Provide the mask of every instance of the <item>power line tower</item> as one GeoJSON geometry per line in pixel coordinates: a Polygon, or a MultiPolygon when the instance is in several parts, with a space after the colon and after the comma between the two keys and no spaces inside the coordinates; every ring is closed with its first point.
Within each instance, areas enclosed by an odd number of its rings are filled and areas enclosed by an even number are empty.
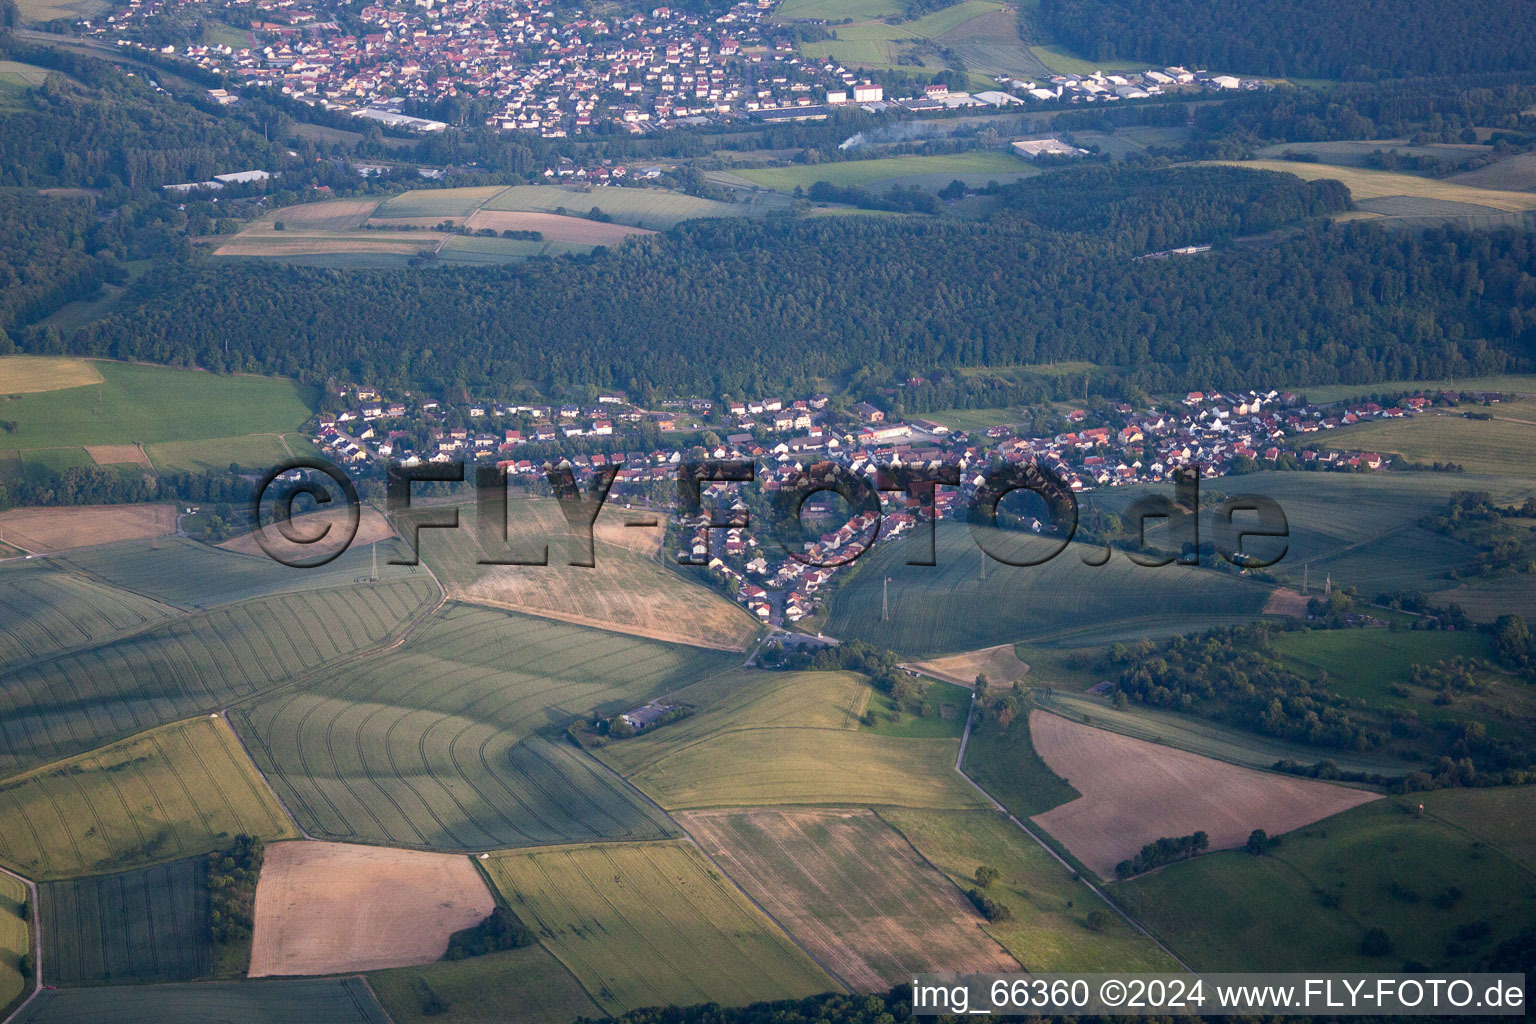
{"type": "Polygon", "coordinates": [[[888,598],[888,585],[892,577],[887,576],[883,581],[882,604],[882,609],[881,622],[890,622],[888,598]]]}

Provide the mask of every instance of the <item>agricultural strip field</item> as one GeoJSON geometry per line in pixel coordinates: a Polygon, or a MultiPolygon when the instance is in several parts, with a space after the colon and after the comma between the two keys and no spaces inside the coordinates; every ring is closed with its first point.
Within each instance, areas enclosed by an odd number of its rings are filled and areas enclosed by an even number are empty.
{"type": "Polygon", "coordinates": [[[98,1024],[106,1019],[116,1024],[208,1024],[212,1022],[238,1022],[242,1024],[388,1024],[388,1020],[361,977],[252,982],[245,981],[68,989],[43,992],[13,1024],[98,1024]]]}
{"type": "MultiPolygon", "coordinates": [[[[373,549],[358,543],[327,565],[311,569],[294,569],[266,557],[222,550],[182,537],[147,544],[127,544],[70,552],[64,563],[104,583],[189,610],[211,608],[253,598],[315,590],[350,587],[368,580],[374,568],[373,549]]],[[[377,552],[378,584],[416,581],[416,586],[436,591],[428,574],[418,567],[390,565],[390,560],[409,558],[409,551],[397,541],[380,542],[377,552]]]]}
{"type": "Polygon", "coordinates": [[[377,198],[356,199],[340,199],[298,205],[281,208],[259,219],[258,223],[269,227],[276,222],[283,222],[286,230],[292,229],[330,231],[347,231],[361,226],[381,203],[377,198]]]}
{"type": "Polygon", "coordinates": [[[677,842],[566,847],[494,856],[483,865],[508,906],[538,935],[542,944],[571,971],[606,1014],[616,1014],[646,1006],[699,1004],[743,1005],[759,1001],[803,997],[835,989],[834,982],[690,845],[677,842]]]}
{"type": "Polygon", "coordinates": [[[539,231],[548,240],[591,245],[616,245],[631,236],[650,234],[649,230],[627,225],[590,220],[584,217],[566,216],[540,212],[480,210],[468,218],[465,225],[473,230],[490,229],[500,232],[507,230],[539,231]]]}
{"type": "Polygon", "coordinates": [[[1020,660],[1013,644],[1003,644],[996,646],[914,663],[912,667],[936,678],[963,686],[973,686],[979,676],[985,675],[990,686],[1008,686],[1025,677],[1030,667],[1020,660]]]}
{"type": "MultiPolygon", "coordinates": [[[[936,567],[906,565],[917,549],[903,540],[881,544],[862,558],[857,573],[831,595],[825,632],[843,639],[860,639],[916,658],[1019,641],[1076,646],[1129,638],[1167,636],[1256,617],[1268,599],[1269,587],[1229,575],[1173,566],[1148,570],[1119,555],[1099,569],[1084,564],[1082,558],[1099,552],[1077,544],[1041,566],[1017,567],[990,560],[981,579],[982,554],[965,525],[946,519],[937,526],[936,567]],[[884,578],[889,577],[889,621],[881,621],[884,578]]],[[[1012,544],[1024,535],[1012,533],[998,543],[1012,544]]]]}
{"type": "Polygon", "coordinates": [[[133,444],[122,445],[99,445],[85,446],[85,450],[95,464],[100,466],[123,465],[137,465],[150,471],[154,468],[143,449],[133,444]]]}
{"type": "Polygon", "coordinates": [[[1327,446],[1335,449],[1368,450],[1397,454],[1418,463],[1454,462],[1474,473],[1531,477],[1536,475],[1528,460],[1528,454],[1536,444],[1536,415],[1528,413],[1532,418],[1511,418],[1510,414],[1503,415],[1495,408],[1493,421],[1473,421],[1458,415],[1425,414],[1398,420],[1378,420],[1330,431],[1327,437],[1327,446]]]}
{"type": "Polygon", "coordinates": [[[46,985],[187,981],[209,975],[212,970],[212,940],[209,922],[208,864],[206,858],[194,857],[128,872],[48,883],[40,887],[40,922],[45,945],[42,960],[46,985]]]}
{"type": "Polygon", "coordinates": [[[536,945],[455,961],[442,961],[417,967],[370,973],[369,980],[379,1000],[397,1024],[557,1024],[581,1017],[600,1018],[602,1012],[568,970],[541,945],[536,945]]]}
{"type": "Polygon", "coordinates": [[[6,435],[6,446],[24,452],[35,449],[77,448],[83,445],[162,442],[205,438],[212,432],[211,423],[223,434],[238,435],[295,431],[311,414],[315,390],[281,378],[224,375],[143,364],[116,363],[102,360],[89,363],[102,376],[102,383],[34,394],[0,398],[0,418],[17,422],[16,430],[6,435]]]}
{"type": "Polygon", "coordinates": [[[914,175],[935,175],[944,177],[939,186],[947,184],[950,178],[963,175],[993,175],[1000,181],[1009,181],[1038,174],[1038,169],[1007,152],[999,150],[980,150],[963,153],[931,156],[902,156],[809,165],[736,169],[732,174],[767,188],[789,193],[799,187],[807,189],[818,181],[827,181],[835,185],[869,187],[914,175]]]}
{"type": "Polygon", "coordinates": [[[215,850],[231,837],[242,833],[271,839],[295,834],[285,814],[252,767],[223,719],[202,718],[167,726],[0,783],[0,861],[33,879],[50,880],[174,860],[215,850]]]}
{"type": "Polygon", "coordinates": [[[476,925],[494,910],[495,901],[477,869],[468,857],[303,840],[268,845],[256,894],[250,977],[335,974],[428,963],[442,958],[452,933],[476,925]]]}
{"type": "Polygon", "coordinates": [[[976,869],[983,864],[999,869],[1001,876],[986,889],[986,895],[1010,908],[1009,920],[983,923],[982,928],[1006,948],[1026,970],[1036,972],[1175,971],[1179,966],[1152,942],[1111,911],[1073,877],[1073,873],[999,812],[991,811],[939,811],[886,808],[878,814],[910,843],[924,858],[961,888],[973,887],[976,869]]]}
{"type": "Polygon", "coordinates": [[[484,211],[527,211],[557,213],[563,210],[573,214],[584,214],[596,207],[612,218],[613,222],[661,231],[669,229],[686,220],[703,218],[759,217],[781,204],[757,201],[740,204],[706,199],[664,189],[601,186],[588,189],[572,189],[554,185],[511,186],[485,203],[484,211]]]}
{"type": "MultiPolygon", "coordinates": [[[[103,379],[93,363],[72,357],[12,355],[0,358],[0,392],[9,395],[47,392],[102,383],[103,379]]],[[[7,65],[15,62],[0,62],[7,65]]]]}
{"type": "Polygon", "coordinates": [[[467,217],[505,190],[505,186],[475,186],[456,188],[411,190],[386,200],[371,214],[375,220],[429,217],[460,220],[467,217]]]}
{"type": "Polygon", "coordinates": [[[207,438],[194,441],[167,442],[148,446],[146,452],[152,466],[162,473],[202,473],[226,471],[231,464],[237,464],[257,473],[284,463],[293,456],[312,456],[320,453],[306,437],[298,433],[278,434],[273,433],[207,438]]]}
{"type": "Polygon", "coordinates": [[[94,748],[103,743],[197,713],[217,710],[386,641],[434,596],[423,580],[336,591],[310,591],[249,601],[169,622],[106,644],[20,667],[0,676],[0,775],[94,748]]]}
{"type": "Polygon", "coordinates": [[[484,545],[473,513],[455,531],[428,530],[421,533],[422,558],[436,571],[454,599],[672,642],[739,651],[746,649],[760,625],[734,602],[668,569],[662,562],[659,530],[624,527],[625,520],[655,518],[655,513],[626,513],[615,508],[600,516],[595,531],[593,569],[567,565],[569,526],[554,498],[508,501],[507,546],[484,545]],[[484,559],[537,558],[548,544],[548,566],[477,564],[484,559]]]}
{"type": "Polygon", "coordinates": [[[601,747],[597,755],[668,810],[777,805],[890,805],[924,807],[975,807],[983,801],[954,771],[957,739],[900,738],[859,730],[859,721],[872,691],[864,678],[850,673],[740,671],[731,676],[731,687],[693,716],[640,736],[601,747]]]}
{"type": "Polygon", "coordinates": [[[429,231],[358,230],[330,232],[315,230],[290,230],[276,231],[253,225],[222,242],[214,252],[214,256],[278,258],[301,256],[338,256],[383,255],[408,259],[423,251],[433,251],[450,235],[429,231]]]}
{"type": "Polygon", "coordinates": [[[20,970],[20,958],[33,952],[31,933],[28,923],[21,916],[21,907],[28,901],[29,893],[23,881],[9,875],[0,874],[0,1013],[21,996],[31,979],[24,978],[20,970]]]}
{"type": "Polygon", "coordinates": [[[1343,183],[1356,201],[1402,196],[1470,204],[1505,212],[1536,210],[1536,193],[1480,188],[1441,179],[1432,179],[1390,172],[1279,160],[1253,160],[1249,161],[1213,161],[1209,163],[1252,169],[1269,170],[1292,174],[1305,180],[1332,179],[1343,183]]]}
{"type": "Polygon", "coordinates": [[[1311,780],[1258,772],[1076,723],[1037,710],[1029,715],[1031,739],[1045,764],[1083,795],[1031,819],[1102,877],[1113,879],[1117,862],[1134,856],[1143,845],[1162,837],[1178,837],[1205,830],[1213,850],[1241,846],[1255,827],[1278,835],[1377,798],[1375,794],[1311,780]]]}
{"type": "Polygon", "coordinates": [[[563,737],[564,728],[580,714],[615,714],[734,664],[736,657],[590,630],[550,621],[450,603],[383,663],[349,667],[236,711],[232,717],[254,758],[309,834],[320,838],[444,850],[478,850],[596,839],[660,838],[674,831],[663,815],[563,737]]]}
{"type": "MultiPolygon", "coordinates": [[[[1115,886],[1114,896],[1200,971],[1394,971],[1405,961],[1419,961],[1431,970],[1466,969],[1527,926],[1536,912],[1536,877],[1492,845],[1443,824],[1430,815],[1413,814],[1420,795],[1376,801],[1283,836],[1282,842],[1262,857],[1235,850],[1193,858],[1115,886]],[[1375,958],[1361,953],[1361,938],[1369,927],[1383,928],[1390,941],[1390,953],[1375,958]]],[[[1476,795],[1464,790],[1446,792],[1453,797],[1476,795]]]]}
{"type": "Polygon", "coordinates": [[[984,920],[957,888],[918,855],[906,840],[869,810],[764,810],[685,812],[678,820],[707,853],[831,972],[858,992],[882,992],[919,972],[1012,973],[1020,966],[982,927],[984,920]]]}
{"type": "Polygon", "coordinates": [[[33,553],[52,553],[79,547],[143,539],[170,534],[176,530],[177,510],[171,505],[108,505],[59,508],[16,508],[0,513],[0,539],[33,553]]]}
{"type": "Polygon", "coordinates": [[[10,564],[0,569],[0,671],[73,648],[102,644],[125,632],[142,629],[174,616],[174,610],[149,598],[112,588],[40,562],[10,564]]]}

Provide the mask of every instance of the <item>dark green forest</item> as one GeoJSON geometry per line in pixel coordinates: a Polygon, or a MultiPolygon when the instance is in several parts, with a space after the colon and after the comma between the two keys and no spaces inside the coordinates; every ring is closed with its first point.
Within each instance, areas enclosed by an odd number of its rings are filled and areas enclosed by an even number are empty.
{"type": "Polygon", "coordinates": [[[1358,79],[1529,68],[1536,45],[1536,6],[1529,0],[1472,0],[1451,4],[1436,0],[1380,0],[1370,3],[1340,3],[1326,0],[1040,0],[1042,23],[1057,39],[1094,60],[1141,58],[1162,65],[1178,65],[1236,74],[1358,79]]]}

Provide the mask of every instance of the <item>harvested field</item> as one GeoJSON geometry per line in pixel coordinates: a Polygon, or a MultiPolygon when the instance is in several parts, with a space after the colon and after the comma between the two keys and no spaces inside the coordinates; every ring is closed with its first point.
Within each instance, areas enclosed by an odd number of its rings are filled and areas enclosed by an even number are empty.
{"type": "Polygon", "coordinates": [[[34,553],[50,553],[83,547],[168,535],[176,531],[177,510],[171,505],[107,505],[60,508],[19,508],[0,513],[0,537],[7,543],[34,553]]]}
{"type": "Polygon", "coordinates": [[[256,894],[250,977],[335,974],[425,964],[441,958],[453,933],[477,924],[495,908],[494,898],[469,857],[348,844],[296,841],[268,846],[256,894]]]}
{"type": "Polygon", "coordinates": [[[65,357],[22,355],[0,356],[0,394],[22,394],[47,392],[102,383],[104,379],[93,364],[81,359],[65,357]]]}
{"type": "Polygon", "coordinates": [[[120,445],[87,445],[84,449],[97,465],[138,464],[147,469],[154,469],[152,464],[140,446],[132,444],[120,445]]]}
{"type": "Polygon", "coordinates": [[[1295,590],[1280,588],[1272,592],[1262,611],[1263,615],[1278,615],[1306,619],[1309,599],[1295,590]]]}
{"type": "Polygon", "coordinates": [[[303,231],[286,230],[281,232],[252,228],[230,238],[215,250],[215,255],[269,257],[369,253],[411,256],[420,251],[434,249],[449,236],[431,231],[371,231],[357,230],[341,232],[303,231]]]}
{"type": "Polygon", "coordinates": [[[1082,797],[1031,818],[1089,867],[1105,878],[1114,878],[1116,864],[1158,838],[1183,836],[1201,830],[1208,833],[1213,851],[1240,846],[1255,827],[1277,836],[1379,797],[1375,794],[1316,781],[1260,772],[1083,725],[1037,710],[1030,715],[1030,732],[1036,750],[1050,768],[1080,792],[1082,797]]]}
{"type": "Polygon", "coordinates": [[[689,844],[672,842],[574,846],[494,856],[483,864],[509,907],[538,934],[543,945],[573,973],[606,1013],[616,1015],[639,1007],[714,1002],[731,1005],[808,996],[836,988],[826,974],[689,844]]]}
{"type": "Polygon", "coordinates": [[[601,516],[594,543],[594,569],[568,565],[568,525],[555,499],[509,500],[506,551],[487,549],[471,511],[460,530],[423,532],[421,557],[436,570],[452,597],[469,602],[659,640],[727,650],[746,650],[759,624],[736,603],[669,570],[658,557],[656,529],[623,527],[629,519],[656,519],[655,513],[613,509],[601,516]],[[548,566],[503,566],[478,564],[483,559],[512,557],[511,551],[534,557],[549,544],[548,566]]]}
{"type": "Polygon", "coordinates": [[[288,230],[296,228],[310,230],[341,231],[350,230],[359,226],[372,215],[380,200],[376,198],[361,199],[343,199],[285,207],[262,218],[262,222],[268,226],[280,220],[288,230]]]}
{"type": "Polygon", "coordinates": [[[590,188],[569,188],[552,185],[512,186],[484,203],[487,211],[528,211],[585,213],[595,206],[611,217],[614,222],[658,230],[666,230],[685,220],[704,217],[762,216],[768,208],[759,204],[736,204],[695,197],[666,189],[605,186],[590,188]]]}
{"type": "Polygon", "coordinates": [[[868,810],[754,810],[679,813],[678,819],[719,865],[823,964],[857,992],[881,992],[919,972],[1002,973],[1018,971],[1020,965],[982,928],[983,920],[957,888],[929,865],[902,836],[868,810]]]}
{"type": "MultiPolygon", "coordinates": [[[[326,536],[344,536],[348,523],[348,512],[344,509],[327,509],[295,517],[290,524],[296,534],[305,538],[318,536],[322,530],[334,531],[326,536]]],[[[357,533],[351,542],[349,549],[388,540],[396,534],[387,519],[377,510],[366,506],[361,508],[357,533]]],[[[275,526],[268,529],[269,546],[282,557],[301,558],[313,554],[314,549],[302,544],[289,544],[275,526]]],[[[223,549],[264,558],[269,557],[258,542],[254,533],[247,533],[218,545],[223,549]]],[[[383,561],[391,557],[389,553],[381,552],[383,561]]]]}
{"type": "Polygon", "coordinates": [[[928,675],[962,686],[973,687],[978,675],[986,675],[989,686],[1008,686],[1024,677],[1029,672],[1029,665],[1019,659],[1013,644],[1003,644],[978,650],[914,663],[914,667],[928,675]]]}
{"type": "Polygon", "coordinates": [[[614,245],[633,235],[647,235],[656,233],[647,229],[616,223],[595,221],[580,217],[566,216],[540,212],[479,210],[467,219],[466,226],[476,231],[487,228],[500,232],[506,230],[538,231],[548,240],[597,245],[614,245]]]}

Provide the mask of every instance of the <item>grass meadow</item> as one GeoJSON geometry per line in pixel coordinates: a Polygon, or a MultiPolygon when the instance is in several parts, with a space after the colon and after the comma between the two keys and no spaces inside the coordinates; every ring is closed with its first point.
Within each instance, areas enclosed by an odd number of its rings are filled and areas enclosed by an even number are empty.
{"type": "Polygon", "coordinates": [[[547,620],[451,603],[386,659],[342,669],[236,711],[232,718],[259,765],[307,831],[319,838],[441,850],[481,850],[586,840],[660,838],[675,833],[663,815],[564,738],[564,729],[579,715],[619,713],[736,663],[738,657],[593,630],[547,620]]]}
{"type": "Polygon", "coordinates": [[[1536,908],[1536,876],[1497,846],[1415,811],[1419,795],[1364,805],[1287,835],[1270,854],[1258,857],[1239,851],[1203,855],[1113,887],[1114,896],[1200,971],[1397,971],[1405,962],[1416,961],[1433,970],[1466,969],[1528,925],[1536,908]],[[1390,939],[1391,952],[1376,957],[1363,953],[1360,942],[1369,928],[1382,928],[1390,939]]]}
{"type": "Polygon", "coordinates": [[[205,858],[196,857],[128,872],[47,883],[40,888],[40,917],[45,945],[42,960],[46,985],[187,981],[211,974],[213,946],[209,922],[208,864],[205,858]]]}
{"type": "Polygon", "coordinates": [[[476,957],[370,973],[368,981],[395,1024],[538,1024],[598,1017],[602,1012],[572,974],[540,944],[476,957]]]}
{"type": "Polygon", "coordinates": [[[819,164],[737,169],[733,174],[767,188],[789,193],[798,188],[807,188],[819,181],[827,181],[835,185],[870,187],[909,175],[996,175],[1000,181],[1033,175],[1040,172],[1026,162],[1003,150],[976,150],[957,154],[930,156],[902,156],[819,164]]]}
{"type": "Polygon", "coordinates": [[[167,726],[0,782],[0,806],[10,824],[0,838],[0,861],[36,880],[52,880],[169,861],[210,852],[241,832],[270,839],[296,835],[286,815],[241,750],[239,743],[222,719],[200,718],[167,726]]]}
{"type": "Polygon", "coordinates": [[[1536,444],[1536,409],[1503,410],[1497,405],[1490,410],[1495,418],[1490,421],[1472,421],[1458,414],[1429,413],[1397,420],[1376,420],[1331,431],[1326,438],[1327,446],[1334,449],[1367,450],[1396,454],[1416,463],[1455,462],[1473,473],[1536,478],[1527,456],[1536,444]]]}
{"type": "Polygon", "coordinates": [[[23,882],[9,875],[0,874],[0,1013],[5,1013],[10,1005],[22,996],[31,979],[23,976],[20,970],[20,960],[33,952],[30,925],[22,916],[22,906],[28,902],[29,894],[23,882]]]}
{"type": "Polygon", "coordinates": [[[388,1019],[361,977],[293,980],[205,982],[158,985],[103,986],[44,991],[13,1024],[72,1024],[108,1020],[116,1024],[207,1024],[211,1021],[237,1021],[241,1024],[390,1024],[388,1019]]]}
{"type": "Polygon", "coordinates": [[[602,1010],[610,1016],[647,1006],[716,1003],[731,1005],[808,996],[837,988],[825,973],[692,846],[678,842],[580,846],[495,855],[483,865],[507,905],[538,935],[542,945],[567,967],[602,1010]]]}

